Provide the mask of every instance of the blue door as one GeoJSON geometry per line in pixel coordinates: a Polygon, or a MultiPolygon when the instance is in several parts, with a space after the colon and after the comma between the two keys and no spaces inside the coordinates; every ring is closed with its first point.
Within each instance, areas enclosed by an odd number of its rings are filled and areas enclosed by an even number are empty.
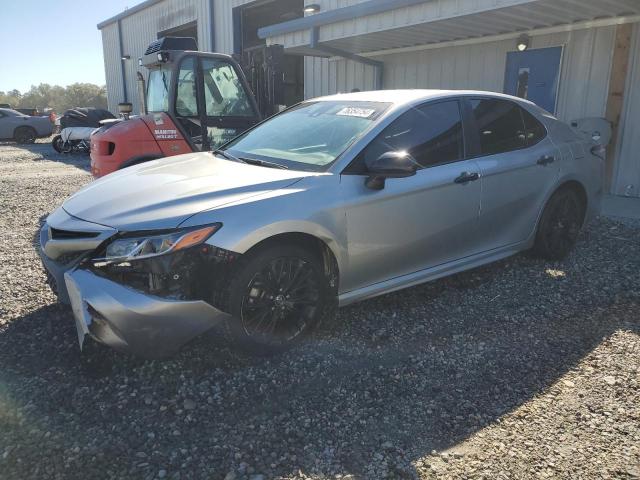
{"type": "Polygon", "coordinates": [[[535,49],[519,52],[508,52],[505,79],[505,93],[530,100],[551,113],[555,114],[562,55],[562,47],[550,47],[552,48],[535,49]]]}

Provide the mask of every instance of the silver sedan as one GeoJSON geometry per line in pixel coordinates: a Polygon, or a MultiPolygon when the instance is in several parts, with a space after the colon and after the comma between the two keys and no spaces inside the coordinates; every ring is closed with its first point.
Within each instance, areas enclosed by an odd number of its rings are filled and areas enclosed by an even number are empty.
{"type": "Polygon", "coordinates": [[[603,181],[602,148],[528,101],[488,92],[414,90],[351,93],[305,101],[258,125],[215,152],[202,152],[153,161],[116,172],[88,185],[49,216],[40,234],[41,256],[60,299],[72,305],[80,343],[88,336],[114,347],[148,357],[169,355],[198,335],[219,323],[233,343],[258,354],[278,351],[301,340],[341,306],[466,270],[527,250],[547,259],[562,260],[570,251],[582,226],[598,211],[603,181]]]}
{"type": "Polygon", "coordinates": [[[13,140],[21,144],[33,143],[38,138],[51,136],[53,130],[53,126],[48,116],[29,116],[12,109],[0,108],[0,140],[13,140]]]}

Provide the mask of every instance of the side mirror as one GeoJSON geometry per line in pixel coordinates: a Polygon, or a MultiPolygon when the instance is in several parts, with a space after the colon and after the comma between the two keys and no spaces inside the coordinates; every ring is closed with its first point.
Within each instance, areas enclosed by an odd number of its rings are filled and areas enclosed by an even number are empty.
{"type": "Polygon", "coordinates": [[[365,182],[366,187],[375,190],[382,190],[385,186],[385,180],[388,178],[400,178],[409,177],[415,175],[418,168],[417,165],[408,152],[400,151],[390,151],[381,155],[375,160],[368,165],[369,175],[365,182]]]}

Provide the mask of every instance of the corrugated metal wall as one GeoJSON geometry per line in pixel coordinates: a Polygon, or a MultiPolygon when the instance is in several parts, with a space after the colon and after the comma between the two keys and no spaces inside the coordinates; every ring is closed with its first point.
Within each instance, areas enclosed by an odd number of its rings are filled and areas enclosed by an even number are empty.
{"type": "Polygon", "coordinates": [[[113,23],[102,28],[102,37],[103,51],[105,70],[105,77],[107,89],[108,109],[115,113],[117,109],[117,104],[121,101],[123,89],[122,85],[121,64],[121,57],[119,49],[118,31],[117,24],[113,23]]]}
{"type": "Polygon", "coordinates": [[[233,54],[233,49],[234,36],[233,29],[233,8],[252,2],[252,0],[215,0],[214,23],[214,28],[216,44],[216,51],[222,53],[233,54]]]}
{"type": "Polygon", "coordinates": [[[617,147],[618,159],[613,185],[613,194],[640,197],[640,149],[640,88],[637,87],[640,83],[640,24],[635,24],[633,34],[631,60],[627,81],[627,86],[625,94],[625,104],[620,131],[620,140],[617,147]]]}
{"type": "MultiPolygon", "coordinates": [[[[373,57],[377,60],[384,62],[384,88],[417,88],[476,89],[503,92],[506,52],[514,50],[515,40],[500,41],[431,49],[406,53],[397,53],[373,57]]],[[[567,120],[588,116],[603,116],[606,109],[611,56],[615,38],[615,27],[602,27],[533,37],[531,48],[542,48],[552,46],[564,46],[562,74],[557,113],[560,118],[567,120]]],[[[374,68],[351,61],[336,59],[307,58],[305,65],[305,94],[307,98],[315,96],[348,91],[355,87],[364,90],[373,88],[374,68]]]]}
{"type": "MultiPolygon", "coordinates": [[[[121,26],[124,53],[132,58],[124,63],[126,72],[128,100],[133,103],[135,112],[137,112],[139,103],[136,84],[136,73],[139,69],[144,72],[138,65],[137,59],[143,55],[149,43],[157,38],[158,32],[180,26],[197,20],[199,49],[210,50],[211,28],[209,20],[209,0],[165,0],[122,19],[121,26]]],[[[118,103],[124,101],[121,74],[121,67],[117,23],[113,23],[104,27],[102,33],[108,96],[109,110],[116,112],[118,103]]]]}

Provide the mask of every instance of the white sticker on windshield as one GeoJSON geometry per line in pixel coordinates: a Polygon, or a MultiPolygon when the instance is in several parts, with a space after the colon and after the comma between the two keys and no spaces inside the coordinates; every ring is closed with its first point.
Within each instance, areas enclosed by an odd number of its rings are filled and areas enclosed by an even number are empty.
{"type": "Polygon", "coordinates": [[[371,109],[355,107],[345,107],[336,113],[336,115],[357,117],[366,118],[370,117],[374,112],[375,114],[375,109],[371,109]]]}

